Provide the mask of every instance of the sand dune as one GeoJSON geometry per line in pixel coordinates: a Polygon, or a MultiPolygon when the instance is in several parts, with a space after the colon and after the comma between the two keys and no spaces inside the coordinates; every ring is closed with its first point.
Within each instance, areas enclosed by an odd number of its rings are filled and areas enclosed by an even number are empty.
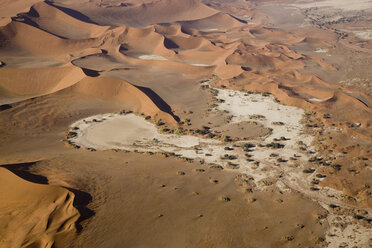
{"type": "Polygon", "coordinates": [[[12,54],[14,55],[27,53],[38,56],[66,57],[70,53],[76,52],[88,47],[96,46],[101,42],[97,39],[70,40],[62,39],[39,29],[21,22],[13,22],[0,29],[0,38],[6,44],[1,47],[1,54],[12,54]]]}
{"type": "Polygon", "coordinates": [[[98,37],[110,28],[107,26],[100,26],[84,22],[83,22],[68,15],[49,4],[44,2],[33,5],[28,13],[22,16],[26,19],[26,22],[36,26],[41,29],[60,37],[71,39],[82,39],[98,37]],[[69,28],[65,29],[67,25],[69,28]]]}
{"type": "Polygon", "coordinates": [[[34,3],[41,2],[41,0],[2,0],[0,3],[0,27],[5,25],[11,22],[11,17],[16,16],[18,13],[25,12],[30,8],[30,6],[34,4],[34,3]]]}
{"type": "Polygon", "coordinates": [[[103,8],[101,7],[98,8],[88,4],[76,4],[66,5],[56,3],[56,5],[66,7],[71,7],[81,12],[95,22],[101,25],[110,25],[115,26],[124,25],[138,27],[143,27],[151,24],[193,20],[204,18],[216,14],[218,11],[208,7],[196,0],[176,1],[178,0],[163,0],[159,1],[149,1],[142,3],[137,3],[131,6],[110,7],[109,5],[103,8]]]}
{"type": "Polygon", "coordinates": [[[119,51],[129,51],[136,54],[151,54],[163,56],[170,56],[175,53],[166,48],[164,44],[165,40],[164,36],[160,35],[161,34],[156,33],[153,27],[150,27],[145,29],[127,28],[124,32],[123,38],[121,40],[122,44],[119,51]]]}
{"type": "Polygon", "coordinates": [[[151,92],[151,90],[146,91],[146,89],[139,88],[125,81],[115,78],[103,78],[88,78],[84,79],[69,89],[82,95],[101,99],[103,100],[117,102],[123,105],[123,108],[138,112],[147,115],[154,116],[155,119],[161,119],[175,125],[176,122],[172,114],[170,107],[166,105],[163,101],[151,92]]]}
{"type": "Polygon", "coordinates": [[[64,67],[46,68],[28,68],[30,69],[3,68],[0,72],[0,87],[9,93],[1,96],[3,97],[11,97],[9,96],[28,98],[52,93],[68,87],[76,83],[85,77],[84,71],[72,65],[68,65],[64,67]]]}
{"type": "Polygon", "coordinates": [[[243,25],[243,23],[232,17],[224,13],[216,13],[214,15],[200,19],[196,20],[177,22],[181,25],[188,28],[192,28],[200,30],[211,31],[222,30],[229,29],[241,26],[243,25]]]}
{"type": "Polygon", "coordinates": [[[75,236],[76,231],[75,224],[79,217],[79,213],[73,206],[74,194],[63,188],[54,186],[42,185],[28,182],[19,178],[8,170],[0,167],[0,194],[1,198],[0,205],[0,228],[1,236],[0,245],[3,247],[15,248],[20,247],[45,247],[50,248],[54,246],[63,246],[69,243],[75,236]]]}

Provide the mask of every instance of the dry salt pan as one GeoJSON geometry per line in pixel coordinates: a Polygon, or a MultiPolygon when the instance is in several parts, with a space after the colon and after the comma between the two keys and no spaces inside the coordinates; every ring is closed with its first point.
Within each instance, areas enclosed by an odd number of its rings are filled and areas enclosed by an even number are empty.
{"type": "Polygon", "coordinates": [[[318,48],[314,51],[317,53],[326,53],[330,50],[326,49],[318,48]]]}
{"type": "Polygon", "coordinates": [[[138,56],[139,59],[146,60],[160,60],[164,61],[168,60],[167,58],[157,55],[142,55],[138,56]]]}
{"type": "Polygon", "coordinates": [[[225,89],[217,89],[217,98],[224,100],[213,111],[229,111],[233,116],[231,123],[237,123],[249,121],[252,116],[261,116],[253,120],[272,129],[272,134],[265,139],[264,143],[268,144],[279,139],[284,146],[276,150],[264,146],[260,147],[258,141],[250,141],[256,146],[251,148],[248,155],[244,147],[245,141],[240,141],[227,144],[211,139],[206,139],[188,135],[167,134],[159,133],[155,126],[141,117],[131,114],[124,115],[114,114],[108,114],[93,116],[77,122],[72,125],[78,136],[70,138],[70,142],[86,148],[93,148],[97,150],[118,149],[145,152],[171,152],[181,157],[192,159],[200,159],[207,163],[219,164],[228,168],[234,168],[251,175],[258,181],[276,174],[278,169],[272,166],[277,162],[278,157],[270,156],[274,152],[279,152],[282,161],[289,160],[294,154],[302,154],[297,157],[298,162],[304,162],[308,159],[307,155],[300,152],[297,144],[300,140],[304,144],[309,145],[312,140],[311,136],[305,135],[300,121],[304,114],[303,110],[295,107],[285,106],[275,102],[273,96],[264,96],[257,94],[249,94],[242,92],[225,89]],[[227,145],[236,147],[230,151],[224,149],[227,145]],[[266,166],[270,166],[271,170],[260,170],[266,166]],[[261,169],[257,171],[259,165],[261,169]],[[275,124],[282,123],[282,125],[275,124]]]}

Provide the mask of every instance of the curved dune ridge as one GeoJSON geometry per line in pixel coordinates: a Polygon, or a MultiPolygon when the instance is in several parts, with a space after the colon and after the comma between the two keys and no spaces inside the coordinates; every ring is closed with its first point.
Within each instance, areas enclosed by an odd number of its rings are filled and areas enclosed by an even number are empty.
{"type": "Polygon", "coordinates": [[[62,11],[44,2],[42,2],[32,6],[31,10],[26,14],[22,15],[23,18],[25,18],[25,22],[35,26],[43,30],[60,37],[70,39],[78,39],[93,38],[98,37],[110,28],[107,26],[101,26],[84,22],[74,18],[68,15],[62,11]]]}
{"type": "Polygon", "coordinates": [[[68,87],[83,79],[85,75],[81,69],[70,64],[64,67],[46,68],[24,68],[20,69],[16,68],[5,68],[0,71],[1,83],[1,87],[14,94],[20,96],[36,96],[43,95],[55,92],[68,87]]]}
{"type": "Polygon", "coordinates": [[[229,29],[241,26],[245,23],[239,21],[231,16],[224,13],[219,12],[211,16],[196,20],[185,21],[181,21],[177,22],[179,23],[183,26],[189,28],[193,28],[206,31],[210,31],[223,30],[229,29]]]}
{"type": "Polygon", "coordinates": [[[18,13],[26,11],[34,4],[38,2],[41,2],[43,0],[4,0],[0,2],[0,27],[5,25],[11,22],[11,17],[16,16],[18,13]]]}
{"type": "Polygon", "coordinates": [[[27,24],[14,21],[0,29],[0,37],[4,40],[5,46],[1,46],[2,53],[9,55],[10,54],[20,54],[24,56],[25,53],[31,55],[46,57],[53,57],[57,58],[64,57],[68,58],[68,54],[71,53],[83,50],[84,48],[97,46],[99,43],[99,39],[91,39],[73,40],[63,39],[27,24]]]}
{"type": "Polygon", "coordinates": [[[116,78],[100,77],[98,78],[87,78],[79,82],[69,89],[75,93],[78,93],[84,96],[88,96],[102,99],[108,101],[114,101],[122,104],[127,109],[138,112],[143,113],[147,115],[154,116],[165,121],[175,124],[175,121],[170,110],[170,107],[160,100],[157,101],[157,98],[151,95],[151,91],[147,95],[145,89],[141,90],[140,88],[122,80],[116,78]]]}
{"type": "Polygon", "coordinates": [[[87,3],[66,5],[57,3],[54,5],[64,7],[72,7],[91,19],[93,21],[101,25],[107,25],[116,26],[125,25],[139,27],[143,27],[151,24],[195,20],[211,16],[217,13],[218,11],[208,7],[196,0],[187,0],[183,1],[173,0],[160,0],[155,1],[151,1],[140,3],[136,2],[129,6],[113,6],[108,8],[102,7],[97,7],[92,4],[87,3]]]}
{"type": "Polygon", "coordinates": [[[31,183],[20,178],[4,168],[0,168],[0,231],[1,233],[0,246],[12,248],[23,247],[44,247],[49,248],[69,243],[76,233],[75,224],[79,217],[79,212],[73,207],[74,194],[65,189],[60,187],[31,183]]]}

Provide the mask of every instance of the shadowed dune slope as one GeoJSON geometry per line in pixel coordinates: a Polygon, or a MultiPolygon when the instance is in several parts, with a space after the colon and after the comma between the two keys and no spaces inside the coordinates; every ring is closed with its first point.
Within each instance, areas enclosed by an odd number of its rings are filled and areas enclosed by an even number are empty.
{"type": "Polygon", "coordinates": [[[226,13],[219,12],[212,16],[196,20],[186,21],[182,21],[178,22],[185,27],[206,30],[210,29],[211,30],[221,30],[228,29],[236,27],[241,26],[244,24],[229,15],[225,14],[226,13]]]}
{"type": "Polygon", "coordinates": [[[154,27],[149,27],[144,29],[140,29],[128,27],[125,30],[121,39],[122,44],[120,48],[120,51],[124,52],[128,50],[131,52],[141,54],[154,54],[164,56],[169,56],[173,54],[173,52],[167,49],[164,45],[164,37],[160,34],[156,33],[154,27]]]}
{"type": "Polygon", "coordinates": [[[204,18],[216,14],[218,11],[211,8],[195,0],[186,0],[182,1],[174,0],[158,0],[138,4],[138,3],[128,6],[110,6],[110,2],[104,7],[98,8],[87,3],[83,4],[59,4],[57,0],[55,5],[69,8],[73,8],[80,11],[83,14],[95,22],[101,25],[113,25],[111,26],[125,25],[139,27],[143,27],[151,24],[193,20],[204,18]]]}
{"type": "Polygon", "coordinates": [[[19,178],[15,175],[6,169],[0,167],[0,230],[1,236],[0,243],[0,247],[14,248],[25,247],[43,247],[47,248],[56,247],[67,247],[70,241],[76,234],[75,223],[79,217],[79,213],[73,206],[74,194],[60,187],[31,183],[19,178]]]}
{"type": "Polygon", "coordinates": [[[88,47],[96,46],[100,43],[98,39],[92,39],[74,40],[62,39],[49,33],[27,24],[14,21],[0,29],[0,44],[2,43],[0,50],[1,54],[12,54],[27,53],[39,56],[51,56],[56,57],[61,56],[65,56],[69,53],[80,51],[88,47]]]}
{"type": "Polygon", "coordinates": [[[35,3],[43,1],[41,0],[3,0],[1,1],[0,2],[0,27],[4,26],[10,22],[11,22],[11,17],[16,16],[18,13],[27,11],[29,7],[35,3]]]}
{"type": "MultiPolygon", "coordinates": [[[[68,89],[73,92],[90,97],[99,98],[108,101],[112,101],[120,103],[127,109],[138,112],[143,113],[147,115],[156,116],[156,118],[170,122],[172,124],[177,124],[172,114],[170,109],[160,97],[148,93],[141,89],[141,87],[136,87],[125,81],[117,78],[103,77],[97,78],[85,78],[77,84],[68,89]]],[[[152,91],[147,89],[147,91],[152,92],[152,91]]]]}
{"type": "Polygon", "coordinates": [[[55,7],[44,2],[33,5],[29,12],[23,16],[27,21],[39,28],[55,35],[66,38],[71,39],[79,39],[92,38],[97,37],[103,34],[110,27],[106,26],[100,26],[80,21],[65,13],[55,7]]]}

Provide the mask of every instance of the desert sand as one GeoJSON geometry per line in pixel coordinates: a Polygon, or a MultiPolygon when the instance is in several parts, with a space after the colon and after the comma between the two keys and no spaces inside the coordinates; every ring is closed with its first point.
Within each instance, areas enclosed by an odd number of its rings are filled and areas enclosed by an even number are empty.
{"type": "Polygon", "coordinates": [[[372,243],[372,76],[371,1],[308,1],[286,0],[277,1],[169,0],[92,0],[8,1],[0,1],[0,247],[111,247],[370,247],[372,243]]]}

